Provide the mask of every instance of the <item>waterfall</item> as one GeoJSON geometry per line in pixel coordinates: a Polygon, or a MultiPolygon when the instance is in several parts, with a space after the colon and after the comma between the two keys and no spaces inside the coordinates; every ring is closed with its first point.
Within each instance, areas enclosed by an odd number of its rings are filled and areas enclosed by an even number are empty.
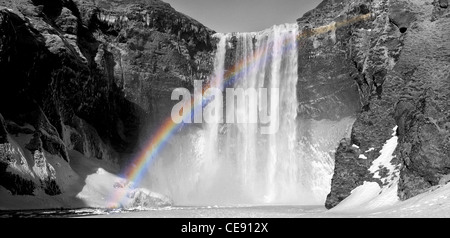
{"type": "MultiPolygon", "coordinates": [[[[209,123],[205,125],[206,129],[208,133],[208,142],[207,151],[206,155],[204,159],[205,161],[203,171],[204,169],[204,176],[203,180],[208,182],[212,181],[214,176],[219,168],[219,161],[217,161],[219,157],[219,145],[218,141],[219,131],[219,123],[209,123]]],[[[223,89],[224,79],[223,77],[224,75],[225,55],[226,51],[226,37],[221,37],[218,44],[216,56],[215,56],[213,80],[211,82],[211,87],[220,89],[221,90],[223,89]]]]}
{"type": "MultiPolygon", "coordinates": [[[[297,203],[305,193],[299,181],[300,177],[298,171],[301,167],[302,161],[296,154],[296,137],[297,100],[296,91],[298,76],[298,62],[297,44],[298,26],[294,24],[285,24],[257,33],[237,33],[217,36],[221,38],[235,39],[231,50],[235,52],[234,64],[241,64],[243,70],[237,70],[233,87],[245,89],[254,88],[278,88],[280,93],[277,113],[271,123],[279,124],[279,129],[277,133],[269,135],[261,135],[258,124],[251,123],[237,124],[226,124],[227,130],[227,136],[222,139],[221,144],[222,149],[227,149],[228,154],[224,159],[235,160],[236,166],[236,176],[244,194],[257,200],[262,203],[297,203]]],[[[249,105],[245,103],[226,109],[235,111],[236,117],[249,117],[249,105]]],[[[224,51],[221,44],[217,53],[224,51]]]]}
{"type": "Polygon", "coordinates": [[[329,190],[333,167],[332,154],[328,152],[336,147],[339,140],[344,137],[352,120],[339,124],[332,122],[310,122],[297,118],[298,103],[297,98],[298,76],[298,54],[297,37],[299,33],[297,24],[284,24],[260,32],[245,33],[215,34],[218,41],[214,64],[214,71],[210,81],[211,87],[219,88],[225,92],[226,88],[243,89],[267,89],[268,97],[264,102],[264,94],[259,91],[256,109],[247,103],[237,103],[233,105],[225,105],[224,118],[232,114],[236,120],[247,121],[250,117],[249,110],[258,110],[258,123],[231,123],[226,120],[222,123],[207,123],[186,128],[169,143],[168,147],[151,168],[149,172],[148,186],[154,190],[172,197],[177,204],[189,205],[244,204],[322,204],[329,190]],[[261,133],[263,124],[279,125],[276,133],[268,134],[261,133]],[[276,101],[276,108],[266,108],[264,103],[276,101]],[[271,95],[271,88],[279,88],[279,95],[271,95]],[[274,118],[269,123],[264,115],[274,118]],[[318,124],[323,127],[313,127],[318,124]]]}

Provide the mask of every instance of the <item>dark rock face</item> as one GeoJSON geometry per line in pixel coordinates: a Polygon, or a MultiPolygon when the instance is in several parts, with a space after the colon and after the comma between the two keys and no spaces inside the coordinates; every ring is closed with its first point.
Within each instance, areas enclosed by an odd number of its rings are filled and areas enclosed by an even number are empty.
{"type": "MultiPolygon", "coordinates": [[[[377,1],[377,7],[373,4],[368,5],[375,15],[374,19],[352,29],[354,45],[350,45],[353,59],[359,72],[355,78],[359,86],[360,96],[363,109],[354,125],[350,144],[356,144],[363,151],[374,148],[367,156],[367,170],[371,165],[372,161],[377,158],[383,145],[392,135],[392,128],[398,126],[397,135],[399,139],[393,162],[400,168],[400,179],[398,185],[398,195],[403,201],[425,191],[431,187],[442,183],[450,172],[449,167],[448,130],[447,126],[449,122],[448,83],[450,72],[448,57],[450,50],[447,42],[450,37],[448,28],[450,21],[446,16],[448,9],[442,8],[440,0],[431,5],[421,2],[397,1],[377,1]],[[362,28],[369,29],[373,33],[361,34],[362,28]]],[[[345,153],[340,149],[336,156],[336,166],[331,192],[327,200],[327,208],[335,206],[346,193],[341,191],[344,183],[346,190],[357,188],[354,181],[346,182],[347,176],[341,176],[361,165],[357,159],[342,162],[341,158],[345,153]]],[[[356,184],[361,184],[361,181],[370,181],[371,176],[361,175],[356,184]]]]}
{"type": "MultiPolygon", "coordinates": [[[[101,8],[91,14],[91,24],[95,24],[105,35],[96,59],[101,55],[111,60],[103,61],[103,69],[108,77],[115,78],[128,100],[140,106],[150,117],[147,122],[154,125],[158,125],[170,115],[170,111],[174,104],[170,99],[172,90],[181,86],[191,89],[193,80],[205,80],[210,74],[213,69],[213,51],[215,47],[212,37],[213,31],[194,20],[182,14],[178,13],[166,3],[159,1],[97,1],[101,8]]],[[[83,7],[82,12],[90,12],[87,8],[83,7]]]]}
{"type": "Polygon", "coordinates": [[[0,185],[10,191],[12,195],[33,195],[34,193],[35,187],[36,187],[34,182],[30,180],[26,179],[19,175],[11,173],[7,171],[8,165],[8,164],[0,161],[0,185]]]}
{"type": "Polygon", "coordinates": [[[338,120],[344,117],[352,116],[360,110],[361,106],[359,100],[358,85],[352,78],[358,73],[355,64],[349,59],[348,45],[350,41],[350,32],[348,27],[339,28],[320,34],[315,34],[313,30],[327,25],[333,27],[333,19],[337,22],[341,21],[347,17],[350,18],[356,16],[362,11],[367,13],[368,10],[367,5],[354,5],[354,12],[349,13],[345,16],[338,16],[338,13],[344,8],[343,1],[325,1],[316,8],[301,18],[297,20],[300,28],[303,32],[304,37],[300,37],[298,50],[299,58],[298,68],[299,76],[297,95],[299,102],[299,116],[306,119],[315,119],[319,120],[324,119],[338,120]]]}
{"type": "Polygon", "coordinates": [[[439,185],[441,179],[450,173],[450,164],[449,155],[450,151],[449,144],[450,133],[449,131],[448,112],[449,106],[447,101],[448,93],[441,94],[437,91],[426,91],[424,94],[419,96],[413,109],[408,113],[399,118],[400,122],[404,122],[402,130],[405,131],[399,151],[404,163],[399,190],[399,196],[403,199],[407,199],[423,192],[432,186],[439,185]]]}
{"type": "MultiPolygon", "coordinates": [[[[104,87],[96,84],[103,84],[102,76],[89,67],[82,56],[76,41],[77,37],[73,35],[62,35],[59,30],[51,27],[52,22],[47,23],[45,18],[41,18],[34,15],[28,15],[32,22],[28,23],[24,16],[6,9],[1,10],[2,44],[0,67],[6,76],[2,78],[7,86],[1,89],[1,107],[3,115],[9,120],[20,125],[27,123],[31,125],[40,133],[44,148],[50,153],[59,155],[68,162],[67,149],[62,140],[66,126],[71,126],[67,122],[77,115],[99,126],[97,129],[102,132],[105,138],[110,138],[115,144],[124,143],[118,140],[112,127],[120,117],[112,109],[119,108],[120,92],[108,91],[104,87]],[[105,105],[106,101],[112,106],[106,110],[105,105]],[[116,98],[116,102],[107,99],[116,98]],[[98,89],[98,94],[92,91],[98,89]],[[104,118],[103,122],[97,121],[104,118]],[[109,120],[111,124],[107,124],[109,120]]],[[[36,6],[23,4],[21,9],[27,8],[27,13],[40,11],[36,6]]]]}
{"type": "Polygon", "coordinates": [[[146,1],[132,0],[101,1],[73,0],[0,0],[0,67],[2,85],[0,92],[0,144],[7,145],[11,142],[16,150],[28,150],[25,156],[32,163],[28,165],[15,153],[12,162],[29,168],[31,173],[43,173],[39,181],[28,179],[26,175],[16,177],[5,171],[12,167],[6,162],[0,173],[4,186],[14,194],[32,194],[36,187],[40,187],[49,195],[61,194],[61,190],[56,182],[54,170],[46,160],[44,151],[70,163],[69,150],[76,150],[88,157],[105,161],[116,166],[125,165],[138,148],[138,141],[146,135],[148,123],[157,126],[171,108],[170,94],[173,88],[189,87],[194,79],[204,79],[211,72],[214,43],[211,39],[213,32],[196,21],[176,11],[167,4],[157,0],[146,1]],[[32,139],[20,148],[13,143],[16,138],[30,135],[32,139]],[[13,140],[8,142],[8,134],[13,140]],[[34,164],[39,166],[31,168],[34,164]]]}

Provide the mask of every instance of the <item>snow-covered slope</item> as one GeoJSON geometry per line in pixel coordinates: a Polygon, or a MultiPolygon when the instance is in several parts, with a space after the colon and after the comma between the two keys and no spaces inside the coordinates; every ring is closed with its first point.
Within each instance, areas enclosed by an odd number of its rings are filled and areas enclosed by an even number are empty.
{"type": "Polygon", "coordinates": [[[395,202],[394,204],[388,205],[387,201],[390,201],[388,193],[383,193],[377,196],[376,191],[381,191],[373,184],[365,184],[354,191],[351,199],[346,202],[353,204],[347,208],[333,209],[325,212],[311,213],[298,216],[301,217],[312,217],[316,218],[321,217],[342,217],[383,218],[450,218],[450,184],[438,186],[425,193],[419,195],[406,201],[400,202],[395,202]]]}
{"type": "Polygon", "coordinates": [[[450,184],[442,186],[435,187],[428,192],[403,202],[400,202],[398,195],[399,167],[394,165],[393,160],[395,157],[394,153],[398,144],[398,138],[396,134],[397,128],[395,126],[391,139],[387,140],[381,151],[381,155],[373,162],[369,170],[374,176],[374,178],[380,179],[383,185],[381,188],[378,183],[372,182],[367,182],[353,190],[351,195],[344,200],[336,207],[318,216],[337,216],[352,217],[356,216],[367,217],[450,217],[450,184]]]}
{"type": "MultiPolygon", "coordinates": [[[[110,208],[112,195],[118,192],[121,192],[126,195],[121,204],[114,204],[115,207],[120,206],[125,208],[170,206],[172,202],[166,197],[141,188],[133,188],[131,183],[116,175],[118,172],[103,162],[99,160],[85,158],[83,155],[75,151],[70,151],[70,164],[51,154],[44,152],[48,164],[54,168],[55,174],[63,176],[56,176],[56,181],[61,189],[62,194],[54,196],[50,196],[46,194],[42,190],[36,189],[33,196],[13,196],[9,191],[0,185],[0,210],[15,210],[69,208],[83,208],[87,207],[100,208],[110,208]]],[[[21,138],[24,140],[28,138],[21,138]]]]}

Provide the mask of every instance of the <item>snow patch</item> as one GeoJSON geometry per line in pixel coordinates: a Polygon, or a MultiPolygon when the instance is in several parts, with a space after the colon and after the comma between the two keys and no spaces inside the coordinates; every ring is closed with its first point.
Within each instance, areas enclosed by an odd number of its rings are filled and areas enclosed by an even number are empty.
{"type": "Polygon", "coordinates": [[[372,165],[369,169],[370,172],[374,174],[374,178],[376,178],[381,179],[383,183],[388,183],[390,179],[392,179],[393,176],[395,171],[395,167],[394,166],[391,162],[394,157],[394,155],[393,154],[398,144],[398,138],[396,135],[396,131],[398,127],[393,128],[394,132],[392,135],[393,137],[387,141],[380,152],[381,155],[374,161],[372,165]],[[388,176],[384,178],[381,178],[380,172],[380,168],[384,168],[388,170],[389,172],[388,176]]]}
{"type": "Polygon", "coordinates": [[[362,153],[359,157],[359,159],[362,159],[367,160],[368,158],[363,154],[362,153]]]}

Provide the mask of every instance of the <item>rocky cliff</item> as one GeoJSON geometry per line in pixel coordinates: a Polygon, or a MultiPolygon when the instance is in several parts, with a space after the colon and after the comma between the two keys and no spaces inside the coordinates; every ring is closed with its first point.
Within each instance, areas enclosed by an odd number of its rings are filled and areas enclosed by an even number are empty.
{"type": "Polygon", "coordinates": [[[331,209],[350,195],[351,191],[366,181],[378,182],[381,187],[391,185],[390,181],[386,181],[387,176],[393,181],[398,179],[398,195],[400,199],[405,200],[425,191],[431,187],[448,182],[449,167],[448,126],[449,120],[448,113],[449,106],[448,102],[450,73],[450,47],[448,43],[450,32],[448,27],[450,23],[448,1],[442,0],[415,1],[411,0],[392,1],[384,0],[354,1],[350,4],[338,1],[324,1],[321,8],[314,10],[311,14],[324,14],[327,10],[340,13],[333,16],[333,21],[350,18],[356,14],[371,13],[371,18],[353,25],[336,29],[336,43],[345,45],[346,61],[353,63],[355,70],[351,74],[358,86],[362,111],[355,122],[350,139],[343,140],[340,144],[335,159],[336,164],[330,193],[327,198],[326,207],[331,209]],[[376,172],[378,176],[368,170],[374,160],[380,156],[380,151],[387,140],[392,137],[392,129],[397,126],[398,145],[391,163],[394,167],[395,173],[382,166],[376,172]]]}
{"type": "Polygon", "coordinates": [[[176,11],[167,4],[157,0],[116,0],[112,1],[56,0],[0,0],[0,69],[1,75],[0,102],[0,184],[13,194],[33,195],[36,190],[42,190],[51,196],[61,193],[56,177],[65,175],[56,174],[54,167],[64,163],[70,163],[70,151],[77,151],[89,158],[101,160],[115,169],[127,163],[139,146],[141,132],[148,132],[148,124],[158,125],[158,121],[167,116],[172,88],[183,86],[189,87],[191,80],[205,78],[211,69],[213,45],[211,38],[213,32],[196,21],[176,11]],[[47,159],[55,156],[60,159],[56,161],[47,159]]]}
{"type": "Polygon", "coordinates": [[[353,116],[361,109],[357,83],[351,78],[358,73],[354,63],[349,59],[351,53],[348,49],[350,36],[350,32],[347,27],[336,29],[335,23],[345,23],[345,20],[368,12],[359,9],[359,4],[350,5],[352,4],[343,5],[343,1],[324,1],[315,9],[307,13],[301,18],[297,20],[301,33],[299,39],[298,55],[299,55],[298,69],[299,77],[297,91],[297,95],[299,102],[299,116],[303,118],[308,118],[316,120],[321,120],[325,119],[338,120],[344,117],[353,116]],[[330,28],[322,32],[321,29],[330,28]]]}
{"type": "Polygon", "coordinates": [[[138,105],[151,116],[147,124],[158,126],[162,120],[169,116],[172,105],[170,99],[173,89],[183,86],[191,89],[193,80],[206,80],[213,69],[213,63],[215,44],[212,36],[214,32],[188,16],[177,12],[168,4],[158,0],[131,0],[113,1],[99,0],[93,13],[92,6],[83,5],[81,12],[85,14],[94,14],[95,24],[102,32],[101,41],[106,43],[100,53],[104,51],[114,59],[113,65],[109,66],[106,73],[116,80],[128,100],[138,105]]]}

